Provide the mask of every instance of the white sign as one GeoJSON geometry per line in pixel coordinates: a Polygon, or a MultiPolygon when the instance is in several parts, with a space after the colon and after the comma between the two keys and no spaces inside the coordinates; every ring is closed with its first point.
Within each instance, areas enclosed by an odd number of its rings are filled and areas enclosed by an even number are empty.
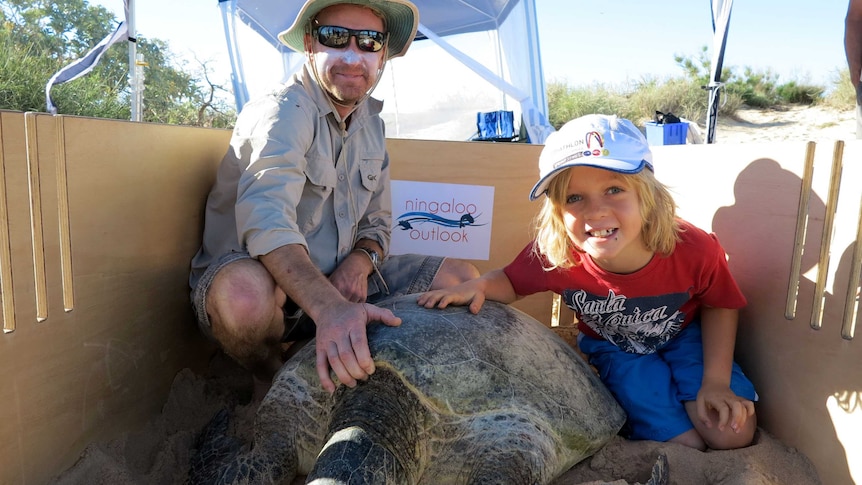
{"type": "Polygon", "coordinates": [[[447,256],[465,259],[488,260],[490,251],[491,225],[493,214],[494,187],[392,180],[391,185],[393,226],[390,250],[391,254],[416,253],[437,256],[447,256]]]}

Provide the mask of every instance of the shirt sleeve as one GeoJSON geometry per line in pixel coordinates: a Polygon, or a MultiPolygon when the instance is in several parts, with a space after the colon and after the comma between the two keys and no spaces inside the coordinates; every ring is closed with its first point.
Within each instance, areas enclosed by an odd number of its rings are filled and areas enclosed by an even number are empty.
{"type": "Polygon", "coordinates": [[[503,268],[504,272],[509,279],[515,292],[519,296],[527,296],[536,293],[548,290],[547,279],[549,275],[544,268],[543,259],[534,251],[535,242],[531,240],[514,259],[511,263],[503,268]]]}
{"type": "Polygon", "coordinates": [[[744,307],[747,302],[729,269],[726,253],[715,235],[710,233],[704,238],[706,242],[704,250],[706,261],[701,277],[700,291],[697,296],[704,305],[719,308],[738,309],[744,307]]]}
{"type": "Polygon", "coordinates": [[[238,237],[246,246],[250,254],[255,257],[266,254],[279,247],[290,244],[308,245],[297,224],[297,208],[305,186],[306,154],[314,138],[313,112],[299,101],[288,99],[280,101],[277,96],[253,106],[247,106],[240,114],[231,144],[233,151],[241,160],[239,166],[241,173],[237,189],[236,216],[238,237]]]}

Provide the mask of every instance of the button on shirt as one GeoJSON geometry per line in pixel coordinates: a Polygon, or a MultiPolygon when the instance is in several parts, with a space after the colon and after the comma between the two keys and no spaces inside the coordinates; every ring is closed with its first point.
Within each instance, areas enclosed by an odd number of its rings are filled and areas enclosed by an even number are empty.
{"type": "Polygon", "coordinates": [[[313,262],[324,274],[330,274],[350,252],[357,240],[365,238],[377,241],[386,254],[390,238],[391,214],[388,161],[383,120],[378,116],[383,103],[371,97],[352,113],[348,127],[343,131],[337,114],[304,66],[290,84],[246,104],[238,117],[228,150],[218,170],[215,184],[207,199],[202,247],[192,261],[190,284],[193,289],[206,268],[228,252],[246,250],[254,257],[266,254],[284,245],[299,244],[306,246],[313,262]]]}

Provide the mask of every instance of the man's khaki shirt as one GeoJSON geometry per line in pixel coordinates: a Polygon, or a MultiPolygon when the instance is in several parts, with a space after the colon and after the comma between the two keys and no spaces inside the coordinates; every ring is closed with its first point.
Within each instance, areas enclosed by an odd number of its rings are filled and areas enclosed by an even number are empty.
{"type": "Polygon", "coordinates": [[[230,251],[247,251],[254,258],[285,245],[301,244],[306,247],[314,264],[325,274],[330,274],[351,251],[356,241],[363,238],[376,240],[387,254],[390,239],[391,205],[389,186],[389,162],[385,144],[384,124],[379,115],[383,103],[370,97],[351,114],[349,126],[343,132],[338,116],[307,69],[303,67],[290,84],[246,104],[238,117],[229,148],[218,169],[216,182],[207,199],[202,247],[192,261],[190,284],[193,289],[207,267],[230,251]]]}

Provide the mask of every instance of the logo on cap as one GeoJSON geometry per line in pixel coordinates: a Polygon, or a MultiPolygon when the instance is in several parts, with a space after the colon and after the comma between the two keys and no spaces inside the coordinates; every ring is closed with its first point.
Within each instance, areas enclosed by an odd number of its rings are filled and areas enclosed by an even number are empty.
{"type": "Polygon", "coordinates": [[[604,148],[604,142],[601,133],[593,131],[586,134],[585,140],[588,149],[591,149],[591,153],[589,150],[584,152],[584,156],[599,156],[603,155],[607,156],[610,152],[604,148]],[[593,148],[593,140],[598,144],[598,148],[593,148]]]}

